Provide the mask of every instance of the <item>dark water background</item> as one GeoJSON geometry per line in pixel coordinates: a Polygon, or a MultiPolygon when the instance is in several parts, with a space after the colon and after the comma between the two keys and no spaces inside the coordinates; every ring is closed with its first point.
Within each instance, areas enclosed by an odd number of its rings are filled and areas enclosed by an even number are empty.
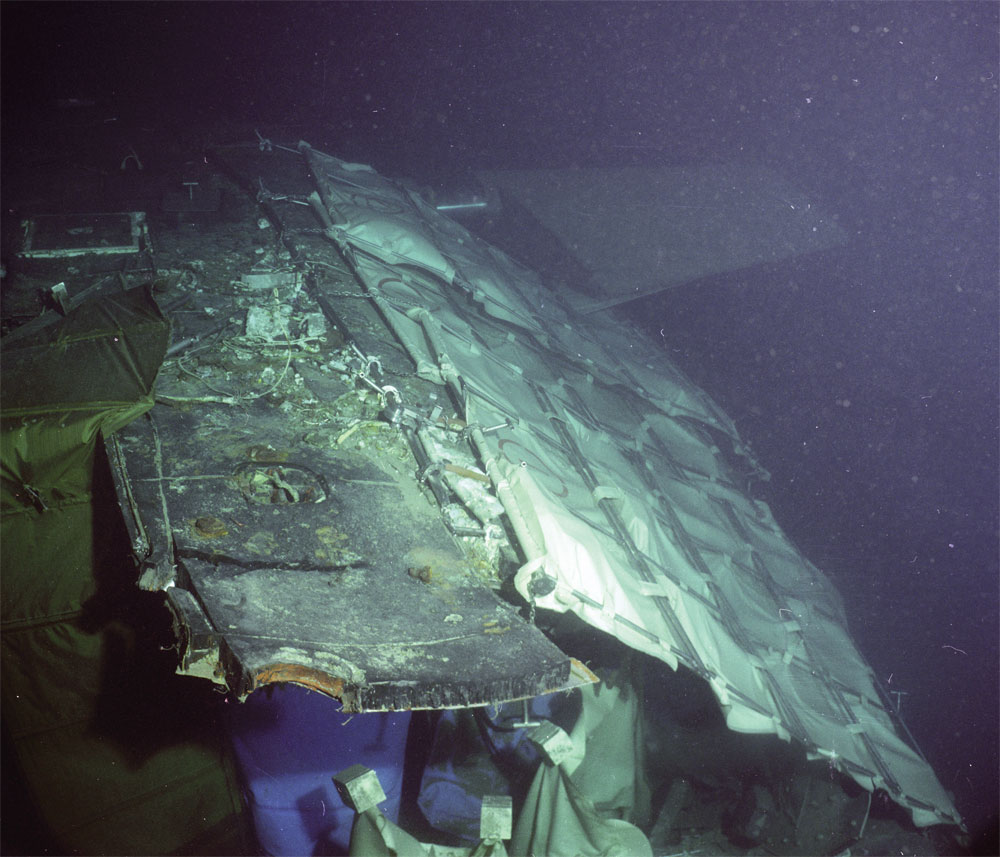
{"type": "Polygon", "coordinates": [[[481,167],[655,165],[739,159],[765,165],[795,185],[848,231],[848,245],[816,256],[714,277],[632,305],[625,311],[728,410],[773,476],[767,496],[781,524],[843,591],[857,643],[890,689],[904,691],[903,712],[928,758],[974,830],[996,822],[998,763],[998,58],[997,3],[845,3],[498,4],[2,4],[4,133],[60,98],[97,98],[110,117],[179,134],[231,120],[280,126],[337,155],[370,163],[385,173],[428,177],[481,167]]]}

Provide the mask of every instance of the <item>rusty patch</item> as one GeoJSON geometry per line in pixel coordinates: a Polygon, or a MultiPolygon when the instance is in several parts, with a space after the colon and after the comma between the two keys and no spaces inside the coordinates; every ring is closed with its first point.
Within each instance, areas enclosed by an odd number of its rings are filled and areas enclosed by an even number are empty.
{"type": "Polygon", "coordinates": [[[420,567],[410,567],[408,570],[408,574],[412,577],[418,579],[425,583],[429,583],[434,575],[430,566],[422,566],[420,567]]]}
{"type": "Polygon", "coordinates": [[[210,516],[201,516],[193,522],[193,528],[196,535],[201,538],[220,538],[228,535],[228,531],[224,522],[216,517],[210,516]]]}
{"type": "Polygon", "coordinates": [[[278,450],[269,445],[253,445],[246,448],[245,453],[247,459],[254,462],[273,463],[283,463],[287,461],[289,456],[289,452],[282,450],[278,450]]]}
{"type": "Polygon", "coordinates": [[[459,476],[471,479],[490,485],[491,481],[487,476],[477,471],[449,463],[444,465],[445,470],[459,476]]]}
{"type": "Polygon", "coordinates": [[[269,665],[260,670],[254,678],[254,690],[268,684],[279,683],[295,683],[335,698],[340,699],[344,690],[344,680],[315,669],[296,664],[277,663],[269,665]]]}
{"type": "Polygon", "coordinates": [[[483,628],[483,634],[501,634],[505,633],[511,629],[511,625],[501,626],[497,620],[491,620],[484,623],[483,628]]]}

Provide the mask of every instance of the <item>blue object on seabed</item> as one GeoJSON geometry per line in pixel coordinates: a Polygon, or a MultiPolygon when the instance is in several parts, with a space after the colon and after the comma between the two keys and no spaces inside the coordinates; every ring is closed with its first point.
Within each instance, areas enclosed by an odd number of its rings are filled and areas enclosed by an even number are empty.
{"type": "Polygon", "coordinates": [[[354,813],[340,799],[331,777],[352,764],[361,764],[376,771],[387,798],[379,807],[390,820],[397,821],[401,794],[406,742],[410,712],[390,713],[344,714],[335,700],[293,684],[280,684],[254,692],[245,703],[231,708],[230,727],[236,756],[243,773],[247,800],[252,813],[260,846],[267,855],[347,855],[354,813]]]}
{"type": "Polygon", "coordinates": [[[575,721],[579,709],[578,694],[566,700],[560,693],[483,708],[476,714],[469,710],[450,710],[442,713],[436,724],[430,761],[422,773],[418,804],[427,821],[437,829],[451,833],[470,845],[479,844],[482,795],[509,795],[517,801],[529,787],[540,758],[539,752],[530,739],[530,731],[544,720],[561,720],[568,726],[575,721]]]}

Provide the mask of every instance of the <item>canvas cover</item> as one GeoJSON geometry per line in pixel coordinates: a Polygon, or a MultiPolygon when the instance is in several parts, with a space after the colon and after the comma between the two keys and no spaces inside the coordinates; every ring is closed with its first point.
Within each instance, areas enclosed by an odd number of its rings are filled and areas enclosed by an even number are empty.
{"type": "MultiPolygon", "coordinates": [[[[413,857],[485,857],[489,855],[546,855],[550,857],[600,857],[604,855],[653,856],[653,849],[639,825],[649,822],[650,791],[643,771],[640,704],[636,694],[625,684],[612,685],[601,683],[584,686],[577,701],[580,706],[567,732],[560,727],[559,749],[551,754],[534,746],[533,732],[516,729],[491,735],[502,744],[489,752],[495,762],[502,757],[504,769],[529,761],[535,770],[505,846],[500,839],[484,838],[482,819],[487,796],[504,793],[510,786],[493,762],[484,762],[468,743],[471,736],[459,737],[453,720],[445,739],[454,745],[456,767],[450,774],[466,781],[453,783],[455,789],[437,793],[430,804],[423,803],[427,782],[421,788],[422,809],[435,827],[440,827],[436,808],[448,813],[458,826],[445,828],[477,846],[437,846],[417,841],[380,811],[356,815],[352,829],[349,854],[359,857],[406,855],[413,857]]],[[[541,715],[549,726],[550,698],[535,699],[533,715],[541,715]]],[[[468,712],[462,712],[467,730],[477,731],[468,712]]]]}
{"type": "MultiPolygon", "coordinates": [[[[366,166],[341,161],[300,144],[317,183],[328,236],[336,242],[423,377],[447,387],[468,426],[468,437],[501,502],[526,561],[514,579],[519,592],[536,607],[571,613],[637,650],[700,675],[711,687],[732,730],[771,734],[801,742],[812,758],[825,759],[870,791],[881,787],[908,811],[918,826],[960,822],[950,799],[926,761],[898,735],[869,667],[850,638],[840,598],[828,579],[786,539],[767,506],[746,494],[747,477],[757,469],[729,419],[700,389],[633,331],[601,313],[582,318],[530,272],[366,166]]],[[[634,247],[619,243],[614,250],[626,280],[634,247]]]]}
{"type": "Polygon", "coordinates": [[[574,298],[575,305],[586,312],[618,304],[718,273],[784,259],[841,245],[847,237],[834,218],[822,212],[807,196],[773,171],[756,165],[740,163],[713,163],[690,166],[594,168],[482,171],[478,176],[489,188],[526,209],[589,272],[589,280],[582,284],[592,295],[574,298]]]}
{"type": "Polygon", "coordinates": [[[511,854],[544,854],[550,857],[599,857],[603,855],[627,854],[636,857],[652,857],[653,851],[640,826],[648,822],[650,796],[643,772],[640,705],[635,694],[619,686],[600,684],[581,689],[581,713],[567,737],[572,748],[558,764],[547,761],[539,765],[513,832],[510,847],[511,854]]]}
{"type": "Polygon", "coordinates": [[[2,429],[0,436],[0,563],[2,567],[2,704],[6,767],[19,769],[28,796],[61,853],[221,853],[239,846],[239,806],[229,766],[209,723],[166,724],[157,708],[165,688],[136,668],[151,665],[139,654],[158,642],[145,638],[128,579],[117,580],[109,527],[116,512],[113,493],[95,477],[98,440],[146,411],[153,403],[153,386],[170,331],[147,287],[90,300],[68,314],[16,330],[2,340],[3,380],[2,429]]]}

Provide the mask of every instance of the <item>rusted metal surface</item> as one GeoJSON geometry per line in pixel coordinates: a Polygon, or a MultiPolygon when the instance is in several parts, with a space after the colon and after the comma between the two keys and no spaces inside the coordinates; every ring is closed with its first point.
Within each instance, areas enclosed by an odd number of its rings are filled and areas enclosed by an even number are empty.
{"type": "Polygon", "coordinates": [[[117,436],[121,451],[130,463],[129,473],[117,473],[122,490],[155,520],[169,520],[171,545],[152,546],[147,562],[156,569],[158,556],[173,555],[175,575],[167,590],[177,616],[183,670],[223,683],[240,697],[267,683],[291,681],[341,699],[347,709],[365,710],[470,705],[529,695],[562,686],[570,675],[569,659],[489,588],[479,568],[464,555],[408,472],[396,477],[355,452],[313,448],[295,440],[292,423],[283,437],[273,432],[285,423],[259,415],[254,444],[236,443],[227,424],[207,424],[199,411],[160,407],[150,419],[134,423],[117,436]],[[259,475],[259,490],[248,491],[248,473],[259,475]],[[162,462],[153,462],[155,450],[162,449],[162,462]]]}
{"type": "Polygon", "coordinates": [[[335,698],[340,699],[344,690],[344,679],[332,676],[325,672],[296,664],[277,663],[269,665],[257,673],[254,678],[255,683],[254,690],[269,684],[282,683],[294,683],[335,698]]]}
{"type": "MultiPolygon", "coordinates": [[[[463,441],[464,422],[434,384],[417,376],[371,304],[336,297],[357,295],[359,286],[330,243],[317,234],[308,252],[323,263],[305,276],[284,276],[290,265],[277,257],[267,266],[270,288],[258,287],[262,269],[205,271],[169,278],[160,303],[184,308],[173,316],[175,348],[160,371],[155,409],[107,441],[116,488],[140,567],[139,587],[165,591],[174,620],[180,671],[218,683],[240,698],[267,684],[293,682],[339,699],[347,710],[382,710],[480,705],[564,688],[571,675],[571,661],[499,591],[517,562],[500,526],[485,526],[456,502],[442,511],[445,479],[462,479],[482,492],[491,488],[463,441]],[[384,417],[389,384],[423,420],[419,434],[384,417]],[[421,440],[446,455],[431,468],[414,455],[421,440]]],[[[314,227],[313,213],[296,207],[290,214],[314,227]]]]}

